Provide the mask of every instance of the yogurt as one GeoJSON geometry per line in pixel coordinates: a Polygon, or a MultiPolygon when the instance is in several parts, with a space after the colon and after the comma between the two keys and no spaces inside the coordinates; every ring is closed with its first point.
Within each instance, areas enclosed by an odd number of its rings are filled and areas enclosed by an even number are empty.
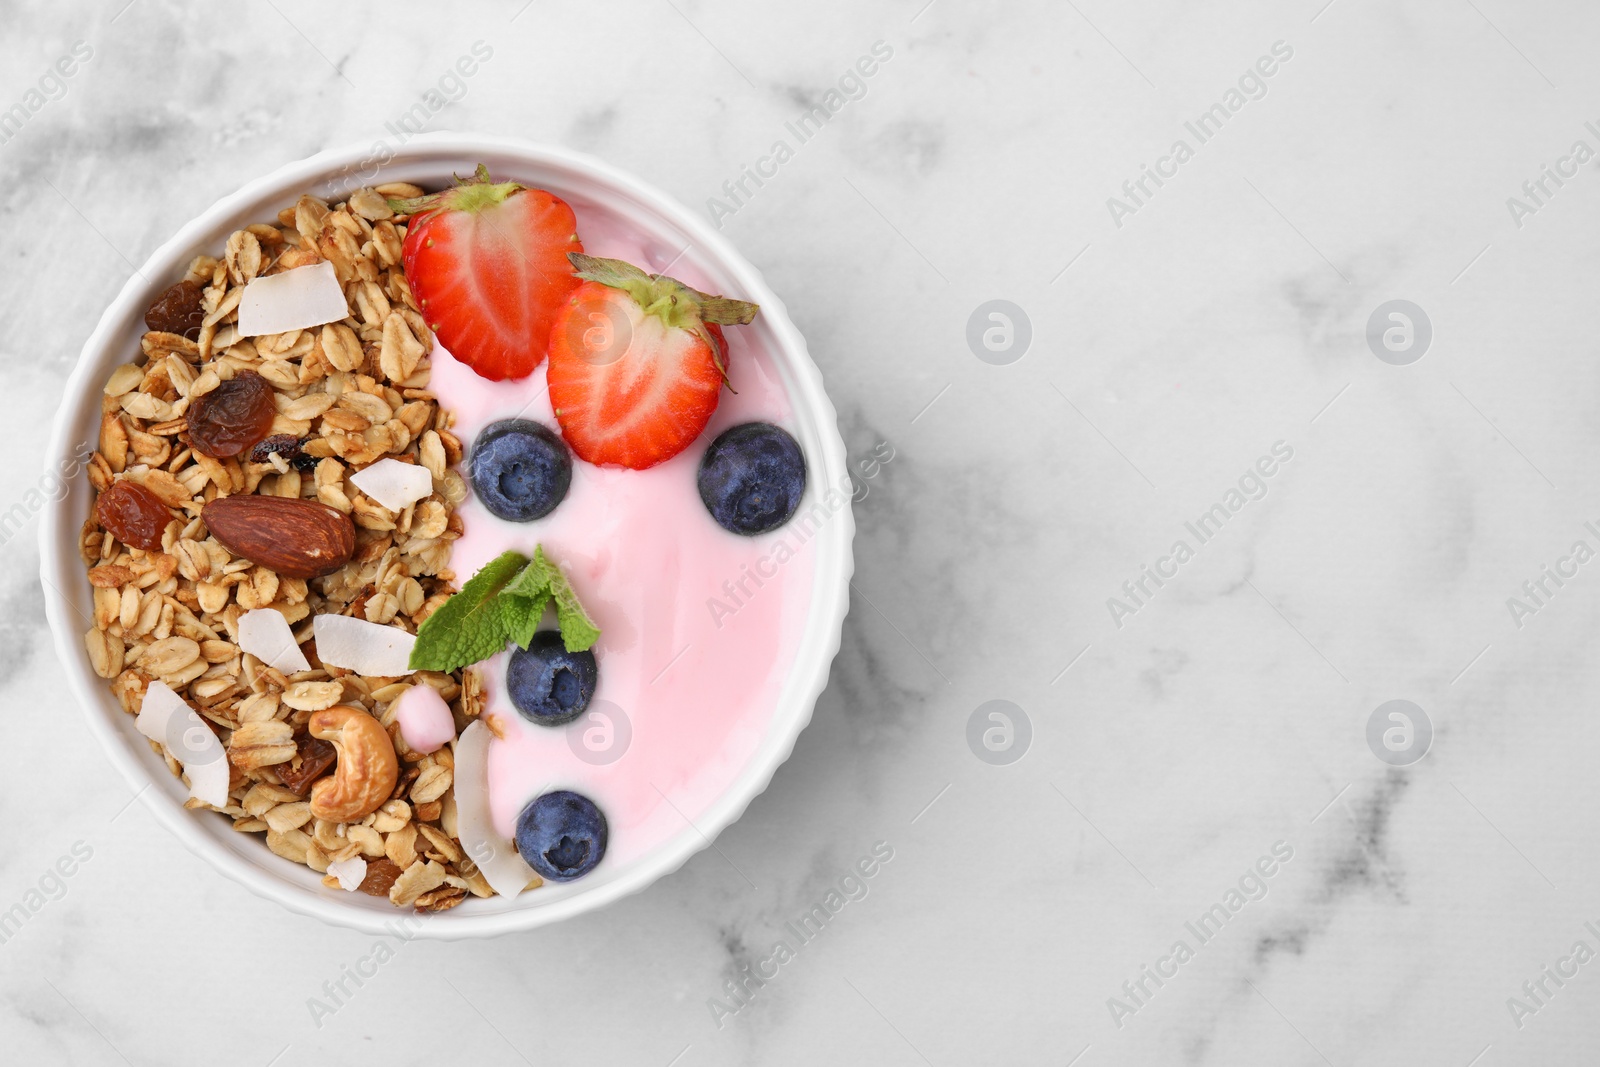
{"type": "MultiPolygon", "coordinates": [[[[722,431],[741,422],[768,421],[794,431],[791,409],[775,363],[754,327],[729,327],[729,377],[736,393],[725,390],[701,440],[670,460],[646,471],[595,467],[573,456],[573,476],[566,498],[544,519],[522,524],[500,520],[471,496],[458,507],[465,533],[452,547],[450,565],[460,583],[507,549],[531,556],[537,544],[562,568],[602,633],[595,646],[599,680],[588,713],[564,727],[544,727],[522,719],[505,690],[506,652],[478,664],[497,735],[487,752],[490,812],[495,831],[511,839],[518,814],[530,800],[553,789],[571,789],[592,798],[609,820],[609,843],[601,868],[632,861],[683,832],[732,786],[763,738],[802,635],[813,581],[815,522],[806,513],[820,492],[812,466],[805,500],[788,525],[756,538],[731,534],[715,524],[697,493],[696,474],[704,449],[722,431]]],[[[483,379],[435,344],[430,388],[456,419],[453,429],[468,450],[484,427],[502,418],[529,418],[558,429],[546,386],[544,362],[526,379],[498,383],[483,379]]],[[[623,259],[711,292],[710,281],[684,260],[668,264],[676,251],[633,235],[619,220],[578,201],[579,233],[588,254],[623,259]]]]}

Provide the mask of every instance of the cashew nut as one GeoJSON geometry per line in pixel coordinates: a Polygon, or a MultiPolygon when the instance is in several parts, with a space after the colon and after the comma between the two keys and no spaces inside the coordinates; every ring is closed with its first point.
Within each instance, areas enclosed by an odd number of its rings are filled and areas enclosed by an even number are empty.
{"type": "Polygon", "coordinates": [[[337,706],[312,713],[308,725],[310,736],[331,742],[336,748],[336,766],[333,774],[316,782],[311,791],[310,806],[313,815],[329,822],[355,822],[365,818],[388,800],[398,780],[398,760],[390,737],[378,720],[358,708],[337,706]]]}

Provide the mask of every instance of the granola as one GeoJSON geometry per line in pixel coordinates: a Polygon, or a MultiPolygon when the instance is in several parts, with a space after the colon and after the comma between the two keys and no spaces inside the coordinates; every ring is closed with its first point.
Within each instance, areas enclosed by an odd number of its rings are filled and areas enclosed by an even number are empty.
{"type": "MultiPolygon", "coordinates": [[[[95,508],[81,530],[81,552],[94,593],[94,625],[84,636],[90,662],[130,715],[137,714],[151,683],[162,681],[199,714],[226,749],[229,765],[228,803],[219,809],[239,832],[262,834],[271,852],[321,873],[330,889],[342,884],[328,867],[360,857],[367,862],[360,888],[405,908],[438,912],[495,892],[459,844],[452,781],[454,758],[449,744],[427,754],[409,748],[395,716],[399,699],[411,686],[429,686],[447,703],[458,734],[483,710],[483,687],[472,668],[372,678],[320,662],[312,634],[315,615],[344,615],[412,632],[449,597],[456,577],[448,568],[451,543],[463,532],[452,503],[463,499],[462,444],[428,386],[433,335],[420,312],[401,263],[407,216],[394,213],[387,198],[419,198],[422,189],[396,182],[356,191],[340,204],[305,196],[270,220],[231,233],[219,258],[201,254],[152,309],[151,326],[192,323],[185,334],[150,328],[133,360],[113,370],[105,382],[99,443],[87,473],[99,499],[115,485],[131,517],[156,522],[121,541],[95,508]],[[252,494],[315,501],[351,519],[355,536],[348,562],[321,577],[293,578],[229,550],[206,526],[201,510],[217,498],[252,494]],[[349,822],[318,818],[318,784],[335,780],[343,758],[312,722],[327,709],[369,715],[384,729],[399,764],[395,784],[375,810],[349,822]],[[331,263],[351,313],[340,322],[267,336],[242,337],[237,320],[244,289],[251,280],[322,262],[331,263]],[[224,459],[198,450],[188,417],[203,397],[248,374],[271,387],[270,428],[256,444],[224,459]],[[287,621],[310,669],[286,674],[239,647],[239,619],[259,607],[276,609],[287,621]],[[432,493],[396,512],[359,490],[351,476],[385,458],[419,465],[431,475],[432,493]]],[[[180,759],[153,740],[174,775],[183,774],[180,759]]]]}

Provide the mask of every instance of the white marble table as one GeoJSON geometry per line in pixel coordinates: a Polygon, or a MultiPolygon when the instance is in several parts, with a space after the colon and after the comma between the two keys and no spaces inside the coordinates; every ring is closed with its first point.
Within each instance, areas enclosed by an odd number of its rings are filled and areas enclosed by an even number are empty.
{"type": "Polygon", "coordinates": [[[19,103],[27,120],[0,127],[1,294],[13,461],[0,465],[0,509],[16,516],[0,549],[0,681],[9,743],[0,780],[0,907],[45,898],[0,950],[0,1036],[8,1062],[48,1064],[534,1063],[711,1064],[1586,1064],[1600,1035],[1600,793],[1591,654],[1600,631],[1600,565],[1571,556],[1575,541],[1599,550],[1596,305],[1600,159],[1600,113],[1600,9],[1571,0],[1405,2],[965,4],[952,0],[754,6],[721,0],[392,4],[370,14],[298,0],[212,5],[7,5],[0,47],[0,110],[19,103]],[[178,848],[114,773],[62,695],[36,580],[40,442],[80,344],[135,262],[210,201],[263,171],[336,143],[403,139],[408,127],[512,133],[591,151],[706,209],[783,293],[826,376],[854,457],[892,450],[858,509],[857,591],[830,690],[773,786],[717,844],[647,892],[578,922],[486,943],[387,943],[386,960],[359,988],[344,975],[374,953],[374,937],[329,929],[257,899],[178,848]],[[893,857],[774,975],[771,946],[881,842],[893,857]],[[1397,698],[1423,709],[1432,749],[1405,767],[1380,761],[1366,738],[1375,708],[1397,698]],[[995,766],[966,740],[974,709],[998,699],[1022,708],[1032,728],[1025,759],[995,766]],[[773,975],[742,1005],[725,991],[749,966],[773,975]],[[1392,299],[1415,305],[1407,322],[1368,318],[1392,299]],[[1015,304],[1008,323],[972,316],[991,299],[1015,304]],[[472,77],[447,76],[478,41],[472,77]]]}

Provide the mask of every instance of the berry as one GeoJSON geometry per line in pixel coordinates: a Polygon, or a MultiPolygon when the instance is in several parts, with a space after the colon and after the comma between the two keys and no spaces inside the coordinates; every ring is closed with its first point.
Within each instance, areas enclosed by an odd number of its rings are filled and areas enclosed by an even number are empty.
{"type": "Polygon", "coordinates": [[[411,215],[403,248],[405,274],[431,328],[451,355],[489,381],[527,377],[545,357],[552,320],[578,284],[565,254],[582,249],[572,208],[553,194],[512,182],[492,183],[486,167],[480,165],[474,175],[447,191],[414,199],[390,201],[394,211],[411,215]]]}
{"type": "Polygon", "coordinates": [[[571,791],[562,790],[544,794],[528,804],[519,815],[516,826],[515,843],[519,853],[542,877],[557,882],[571,881],[591,871],[603,857],[607,844],[608,828],[605,816],[589,798],[571,791]]]}
{"type": "Polygon", "coordinates": [[[508,419],[493,423],[481,432],[473,448],[469,467],[473,488],[487,509],[497,517],[514,522],[529,522],[546,516],[563,500],[570,486],[573,465],[567,447],[554,431],[539,423],[522,419],[508,419]]]}
{"type": "Polygon", "coordinates": [[[560,631],[537,632],[526,649],[516,649],[511,657],[506,676],[507,689],[512,701],[524,718],[543,726],[559,726],[576,719],[587,709],[597,683],[597,664],[593,651],[567,652],[560,631]]]}
{"type": "Polygon", "coordinates": [[[718,436],[704,454],[698,473],[699,495],[718,525],[741,536],[762,534],[782,526],[792,517],[804,494],[807,477],[805,461],[799,445],[787,431],[768,423],[752,422],[732,427],[718,436]]]}
{"type": "Polygon", "coordinates": [[[562,434],[579,457],[591,463],[645,469],[678,455],[699,436],[714,411],[727,376],[727,344],[720,326],[751,322],[759,309],[751,303],[703,294],[665,275],[650,275],[625,262],[575,254],[569,257],[583,282],[560,311],[550,333],[548,388],[562,434]]]}

